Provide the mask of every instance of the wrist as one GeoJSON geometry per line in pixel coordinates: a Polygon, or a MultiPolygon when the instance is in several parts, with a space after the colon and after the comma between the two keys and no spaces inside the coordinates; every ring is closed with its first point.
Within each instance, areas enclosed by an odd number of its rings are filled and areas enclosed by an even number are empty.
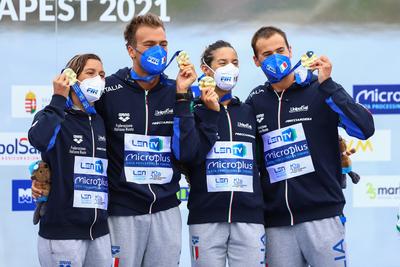
{"type": "Polygon", "coordinates": [[[49,104],[50,105],[54,107],[58,107],[63,109],[65,106],[67,98],[64,96],[60,94],[54,93],[51,100],[49,104]]]}
{"type": "Polygon", "coordinates": [[[206,105],[206,108],[213,111],[217,111],[217,113],[220,109],[220,106],[218,105],[219,106],[213,105],[206,105]]]}
{"type": "Polygon", "coordinates": [[[188,87],[182,87],[178,85],[176,87],[176,92],[179,93],[184,93],[188,92],[188,87]]]}
{"type": "Polygon", "coordinates": [[[176,96],[176,101],[180,102],[181,101],[192,101],[193,95],[192,97],[192,92],[187,90],[188,91],[183,92],[177,91],[176,96]]]}

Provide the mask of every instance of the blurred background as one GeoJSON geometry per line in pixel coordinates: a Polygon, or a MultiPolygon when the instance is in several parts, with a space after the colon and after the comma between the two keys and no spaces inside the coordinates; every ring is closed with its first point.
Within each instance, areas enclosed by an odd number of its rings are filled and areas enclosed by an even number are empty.
{"type": "MultiPolygon", "coordinates": [[[[350,95],[369,108],[374,115],[376,134],[366,142],[346,137],[349,147],[357,149],[357,153],[352,157],[354,170],[361,175],[361,182],[355,186],[348,179],[348,187],[344,190],[347,200],[345,214],[347,218],[346,233],[348,252],[345,266],[366,267],[400,267],[398,254],[400,235],[396,228],[400,199],[400,164],[399,140],[395,133],[400,131],[399,119],[400,109],[399,49],[400,45],[400,0],[280,0],[243,0],[239,1],[219,0],[82,0],[63,0],[55,1],[37,0],[15,1],[0,0],[0,98],[3,102],[0,106],[0,191],[3,199],[0,203],[0,266],[39,266],[37,255],[37,227],[32,225],[32,211],[35,205],[31,197],[28,164],[41,156],[29,143],[26,134],[35,113],[49,103],[52,94],[51,81],[74,54],[92,52],[98,54],[103,60],[106,73],[111,74],[124,67],[132,65],[125,48],[123,33],[125,25],[134,15],[154,12],[165,22],[170,55],[177,50],[186,49],[200,74],[200,56],[206,46],[219,39],[229,41],[238,52],[240,64],[240,77],[233,93],[244,101],[252,88],[267,81],[261,70],[253,64],[250,42],[253,34],[260,26],[273,25],[281,28],[286,32],[293,51],[293,61],[297,61],[304,52],[312,50],[318,55],[327,55],[333,63],[333,79],[344,86],[350,95]]],[[[183,231],[181,266],[190,266],[190,255],[188,229],[184,224],[183,231]]],[[[178,194],[182,200],[181,209],[184,223],[187,216],[186,203],[189,189],[183,180],[182,189],[178,194]]],[[[171,77],[176,77],[178,69],[176,64],[172,64],[165,72],[171,77]]]]}

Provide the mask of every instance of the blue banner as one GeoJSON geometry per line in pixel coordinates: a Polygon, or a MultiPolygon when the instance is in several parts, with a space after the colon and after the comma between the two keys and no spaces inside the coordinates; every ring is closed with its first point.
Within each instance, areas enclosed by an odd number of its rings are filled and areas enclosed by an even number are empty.
{"type": "Polygon", "coordinates": [[[400,114],[400,85],[353,85],[353,97],[355,101],[363,105],[370,110],[372,114],[400,114]]]}

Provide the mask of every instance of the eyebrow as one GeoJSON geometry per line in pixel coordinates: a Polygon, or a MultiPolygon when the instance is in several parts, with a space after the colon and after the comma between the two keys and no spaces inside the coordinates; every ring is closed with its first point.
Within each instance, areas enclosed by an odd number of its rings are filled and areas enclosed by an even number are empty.
{"type": "Polygon", "coordinates": [[[141,43],[144,44],[149,44],[156,43],[156,41],[152,40],[147,40],[141,43]]]}
{"type": "Polygon", "coordinates": [[[282,47],[278,47],[277,49],[270,51],[272,50],[267,50],[262,53],[262,54],[271,53],[275,51],[277,51],[283,49],[284,49],[283,45],[282,47]]]}
{"type": "MultiPolygon", "coordinates": [[[[146,40],[142,42],[143,45],[147,45],[151,44],[158,43],[158,41],[154,40],[146,40]]],[[[162,40],[161,42],[160,40],[159,43],[164,44],[168,44],[168,41],[166,40],[162,40]]]]}

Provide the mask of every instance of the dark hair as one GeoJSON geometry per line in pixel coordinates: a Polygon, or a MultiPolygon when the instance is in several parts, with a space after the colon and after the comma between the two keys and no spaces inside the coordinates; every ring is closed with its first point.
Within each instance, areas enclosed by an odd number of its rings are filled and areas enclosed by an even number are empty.
{"type": "Polygon", "coordinates": [[[252,38],[251,45],[253,49],[254,55],[257,56],[256,45],[257,41],[261,38],[269,39],[272,35],[277,34],[281,35],[284,38],[287,48],[289,48],[289,44],[286,35],[286,33],[280,29],[276,27],[270,26],[265,26],[267,27],[262,27],[258,30],[256,32],[253,36],[252,38]]]}
{"type": "Polygon", "coordinates": [[[94,54],[77,54],[79,55],[75,55],[74,57],[70,59],[65,68],[71,68],[77,75],[78,76],[81,74],[88,60],[91,59],[97,60],[101,62],[101,61],[100,57],[94,54]]]}
{"type": "Polygon", "coordinates": [[[134,46],[136,45],[136,33],[139,27],[144,25],[149,27],[156,28],[160,27],[164,29],[165,31],[164,24],[161,20],[157,15],[150,13],[148,13],[144,15],[135,16],[129,23],[126,27],[124,32],[124,36],[126,43],[127,48],[129,45],[134,46]]]}
{"type": "Polygon", "coordinates": [[[234,49],[230,43],[222,40],[218,40],[212,44],[208,46],[207,46],[202,55],[201,60],[201,64],[205,63],[209,66],[211,66],[211,62],[212,62],[214,58],[213,53],[216,50],[220,48],[227,47],[234,49]]]}

